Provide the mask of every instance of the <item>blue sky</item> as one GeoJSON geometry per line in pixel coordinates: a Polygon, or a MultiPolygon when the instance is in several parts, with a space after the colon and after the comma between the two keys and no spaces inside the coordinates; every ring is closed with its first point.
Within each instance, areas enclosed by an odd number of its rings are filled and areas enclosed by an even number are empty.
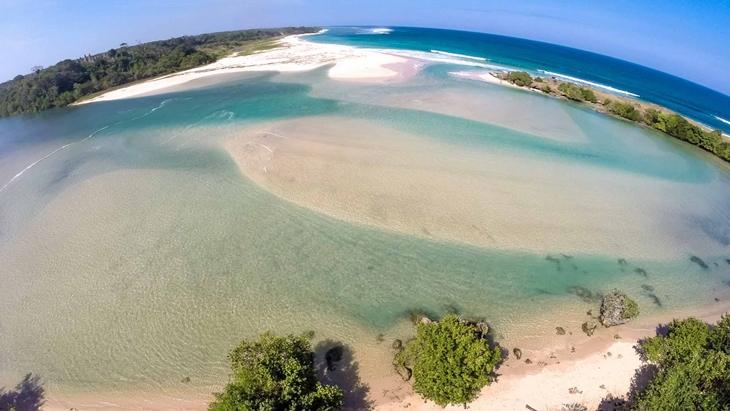
{"type": "Polygon", "coordinates": [[[730,95],[730,0],[554,0],[237,0],[127,0],[123,1],[53,0],[0,0],[0,82],[28,72],[35,65],[51,65],[60,60],[108,50],[123,42],[132,43],[163,39],[181,35],[248,28],[298,25],[394,25],[451,28],[514,36],[569,46],[617,57],[674,74],[730,95]]]}

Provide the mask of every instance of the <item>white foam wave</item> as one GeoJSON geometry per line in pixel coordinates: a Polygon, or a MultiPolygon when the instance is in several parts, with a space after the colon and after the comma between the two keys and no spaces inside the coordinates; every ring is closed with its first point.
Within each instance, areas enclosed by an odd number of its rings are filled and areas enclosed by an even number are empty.
{"type": "Polygon", "coordinates": [[[568,80],[572,82],[588,85],[595,87],[604,89],[614,93],[622,94],[630,96],[637,98],[640,97],[639,95],[626,91],[618,89],[605,85],[578,78],[573,77],[565,75],[558,73],[551,72],[543,70],[538,70],[538,71],[547,75],[568,80]]]}
{"type": "Polygon", "coordinates": [[[716,119],[724,123],[729,124],[730,124],[730,121],[727,120],[717,116],[715,116],[716,119]]]}
{"type": "Polygon", "coordinates": [[[452,53],[436,50],[431,50],[431,53],[440,54],[442,55],[454,57],[468,59],[480,61],[487,61],[488,59],[481,57],[466,55],[462,54],[452,53]]]}
{"type": "Polygon", "coordinates": [[[504,67],[459,57],[428,52],[397,49],[378,49],[373,51],[375,51],[387,54],[395,55],[418,60],[434,62],[439,63],[459,65],[473,67],[478,67],[493,70],[508,70],[504,67]]]}
{"type": "Polygon", "coordinates": [[[374,28],[370,29],[362,29],[364,30],[357,33],[357,34],[362,35],[382,35],[391,33],[393,30],[389,28],[374,28]]]}
{"type": "Polygon", "coordinates": [[[74,145],[82,143],[88,140],[98,133],[108,128],[110,126],[106,126],[97,130],[92,133],[87,137],[77,142],[69,143],[60,147],[43,157],[37,160],[22,170],[13,177],[0,189],[0,193],[4,191],[7,187],[26,172],[36,165],[45,160],[49,158],[62,150],[74,145]]]}
{"type": "Polygon", "coordinates": [[[154,108],[142,115],[131,119],[126,121],[133,121],[139,119],[140,119],[149,115],[163,107],[168,103],[176,99],[174,99],[173,97],[173,99],[169,99],[165,100],[160,104],[154,108]]]}

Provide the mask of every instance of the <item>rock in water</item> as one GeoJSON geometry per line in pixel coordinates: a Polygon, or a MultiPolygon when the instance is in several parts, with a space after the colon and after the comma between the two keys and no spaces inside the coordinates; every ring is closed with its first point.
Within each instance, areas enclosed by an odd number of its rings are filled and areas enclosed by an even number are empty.
{"type": "Polygon", "coordinates": [[[704,269],[708,269],[709,268],[707,264],[700,258],[696,256],[693,256],[689,259],[693,262],[699,265],[700,267],[704,269]]]}
{"type": "Polygon", "coordinates": [[[394,340],[391,347],[396,350],[400,350],[403,349],[403,345],[402,340],[398,339],[397,339],[395,340],[394,340]]]}
{"type": "Polygon", "coordinates": [[[516,359],[519,360],[521,359],[522,353],[520,349],[518,348],[514,348],[513,350],[513,354],[514,354],[516,359]]]}
{"type": "Polygon", "coordinates": [[[565,329],[562,327],[556,327],[557,335],[565,335],[566,333],[565,329]]]}
{"type": "Polygon", "coordinates": [[[604,296],[600,312],[601,323],[607,327],[618,325],[628,322],[629,320],[638,316],[638,304],[623,293],[614,289],[611,292],[604,296]]]}
{"type": "Polygon", "coordinates": [[[342,346],[335,346],[328,350],[325,355],[325,360],[329,371],[335,371],[337,362],[341,361],[343,356],[344,350],[342,346]]]}

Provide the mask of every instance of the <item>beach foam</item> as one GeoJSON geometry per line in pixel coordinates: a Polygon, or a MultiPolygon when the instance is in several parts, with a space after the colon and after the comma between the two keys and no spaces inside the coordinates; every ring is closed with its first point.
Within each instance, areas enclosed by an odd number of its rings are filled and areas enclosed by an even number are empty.
{"type": "Polygon", "coordinates": [[[538,70],[538,71],[547,75],[568,80],[572,82],[579,83],[592,86],[594,87],[601,88],[614,93],[622,94],[637,98],[640,97],[639,95],[626,91],[618,89],[605,85],[574,77],[568,76],[563,74],[542,70],[538,70]]]}
{"type": "Polygon", "coordinates": [[[729,124],[730,124],[730,121],[727,120],[717,116],[715,116],[716,119],[724,123],[729,124]]]}
{"type": "Polygon", "coordinates": [[[487,61],[488,59],[481,57],[471,56],[462,54],[452,53],[436,50],[431,50],[432,53],[445,55],[448,56],[462,58],[475,60],[482,61],[487,61]]]}

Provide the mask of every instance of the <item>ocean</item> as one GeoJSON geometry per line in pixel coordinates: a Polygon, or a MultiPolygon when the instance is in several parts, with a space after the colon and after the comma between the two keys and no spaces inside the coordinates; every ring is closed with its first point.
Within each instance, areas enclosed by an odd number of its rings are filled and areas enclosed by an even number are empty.
{"type": "Polygon", "coordinates": [[[385,49],[406,55],[415,55],[408,52],[418,52],[418,57],[442,60],[444,53],[450,53],[452,58],[481,65],[494,69],[526,70],[535,76],[554,76],[559,79],[590,85],[625,96],[630,96],[666,107],[709,127],[730,134],[730,96],[675,76],[630,62],[572,48],[535,41],[490,34],[438,29],[431,29],[404,27],[333,27],[323,34],[310,37],[311,41],[328,43],[345,44],[364,48],[385,49]]]}
{"type": "MultiPolygon", "coordinates": [[[[494,54],[476,53],[473,44],[451,47],[463,33],[425,30],[420,52],[438,56],[411,78],[395,82],[333,81],[326,67],[302,73],[253,73],[218,75],[159,95],[90,104],[0,120],[0,386],[13,387],[27,372],[41,375],[49,397],[66,408],[113,407],[127,398],[181,404],[204,402],[228,380],[226,353],[240,341],[270,330],[281,334],[314,331],[318,356],[333,342],[345,343],[358,365],[360,379],[375,390],[399,380],[392,372],[390,343],[412,335],[408,312],[421,311],[435,317],[454,312],[487,319],[497,343],[535,353],[579,345],[587,340],[580,327],[600,305],[600,295],[618,286],[639,302],[647,326],[678,313],[720,307],[730,296],[730,168],[706,152],[655,131],[599,114],[574,103],[454,75],[477,65],[505,64],[494,54]],[[555,326],[564,327],[568,334],[556,336],[555,326]]],[[[378,35],[339,34],[334,30],[308,39],[359,42],[370,47],[415,48],[419,37],[410,30],[396,28],[378,35]]],[[[534,64],[534,68],[578,76],[645,97],[648,92],[551,65],[534,64]]]]}

